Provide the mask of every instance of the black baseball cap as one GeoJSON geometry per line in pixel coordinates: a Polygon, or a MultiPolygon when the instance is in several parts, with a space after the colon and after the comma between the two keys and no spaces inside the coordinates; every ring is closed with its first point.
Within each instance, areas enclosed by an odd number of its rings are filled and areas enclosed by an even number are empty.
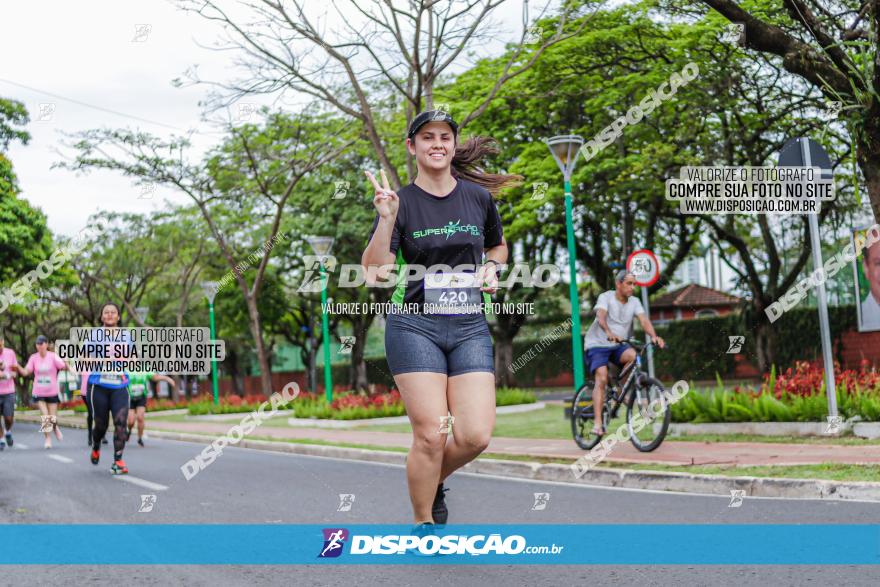
{"type": "Polygon", "coordinates": [[[411,140],[421,127],[430,122],[443,122],[448,124],[452,129],[454,136],[457,136],[458,130],[458,125],[449,113],[441,110],[429,110],[421,113],[414,119],[410,125],[407,137],[411,140]]]}
{"type": "Polygon", "coordinates": [[[36,344],[42,344],[47,343],[49,342],[47,337],[43,335],[39,335],[36,339],[36,344]]]}

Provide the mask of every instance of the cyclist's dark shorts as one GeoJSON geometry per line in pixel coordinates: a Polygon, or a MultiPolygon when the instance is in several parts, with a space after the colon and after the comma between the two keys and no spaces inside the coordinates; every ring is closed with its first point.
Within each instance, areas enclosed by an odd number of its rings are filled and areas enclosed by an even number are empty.
{"type": "Polygon", "coordinates": [[[494,351],[488,326],[484,313],[449,315],[392,313],[387,318],[385,333],[385,346],[387,362],[393,375],[414,372],[435,372],[454,376],[472,372],[494,372],[494,351]]]}
{"type": "Polygon", "coordinates": [[[626,342],[612,347],[595,347],[587,350],[585,357],[585,362],[591,375],[600,367],[607,366],[610,361],[619,367],[623,366],[621,362],[621,357],[624,352],[631,347],[626,342]]]}
{"type": "Polygon", "coordinates": [[[15,408],[15,393],[10,393],[8,394],[0,395],[0,415],[4,415],[11,418],[14,414],[15,408]]]}
{"type": "Polygon", "coordinates": [[[146,408],[147,402],[147,398],[145,394],[140,396],[131,396],[129,402],[129,408],[134,409],[138,407],[142,407],[146,408]]]}

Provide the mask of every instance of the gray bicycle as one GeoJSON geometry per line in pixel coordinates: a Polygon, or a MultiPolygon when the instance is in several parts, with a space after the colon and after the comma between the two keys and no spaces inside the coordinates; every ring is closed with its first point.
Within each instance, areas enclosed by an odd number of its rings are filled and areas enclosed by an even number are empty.
{"type": "MultiPolygon", "coordinates": [[[[652,343],[641,343],[633,339],[624,341],[637,351],[636,359],[624,368],[616,377],[610,375],[601,412],[602,428],[608,433],[610,423],[615,420],[621,406],[626,405],[626,423],[631,443],[641,452],[651,452],[661,444],[667,433],[671,417],[670,407],[662,383],[642,370],[642,358],[652,343]],[[633,421],[635,414],[640,415],[646,424],[635,431],[633,421]]],[[[577,445],[584,450],[590,450],[601,441],[602,436],[593,432],[597,413],[592,398],[594,382],[588,379],[572,399],[571,407],[566,410],[566,415],[570,417],[573,437],[577,445]]]]}

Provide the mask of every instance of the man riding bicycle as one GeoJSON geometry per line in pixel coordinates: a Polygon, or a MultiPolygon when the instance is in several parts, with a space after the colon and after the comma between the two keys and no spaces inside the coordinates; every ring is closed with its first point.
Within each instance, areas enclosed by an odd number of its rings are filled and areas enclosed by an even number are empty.
{"type": "MultiPolygon", "coordinates": [[[[595,305],[596,317],[585,337],[584,344],[585,352],[585,363],[594,380],[593,399],[593,406],[603,406],[604,395],[608,380],[608,362],[613,362],[622,370],[636,359],[636,350],[624,342],[630,335],[633,324],[633,318],[637,316],[643,329],[648,335],[653,343],[661,348],[665,348],[665,342],[657,335],[638,298],[633,297],[635,278],[631,272],[620,270],[615,277],[615,289],[601,293],[595,305]]],[[[605,434],[604,423],[597,416],[592,433],[600,436],[605,434]]]]}

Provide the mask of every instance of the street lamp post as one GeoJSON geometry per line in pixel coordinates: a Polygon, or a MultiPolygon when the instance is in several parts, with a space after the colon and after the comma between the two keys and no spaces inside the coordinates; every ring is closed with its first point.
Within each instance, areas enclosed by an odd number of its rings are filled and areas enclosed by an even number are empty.
{"type": "Polygon", "coordinates": [[[571,191],[571,177],[576,163],[578,151],[585,141],[582,137],[575,135],[558,135],[545,140],[564,177],[565,200],[565,215],[569,264],[569,286],[572,326],[572,353],[575,394],[584,382],[584,369],[582,357],[582,347],[579,298],[577,288],[576,257],[573,221],[573,199],[571,191]]]}
{"type": "MultiPolygon", "coordinates": [[[[213,345],[216,338],[215,318],[214,309],[214,301],[217,291],[215,282],[203,282],[201,286],[209,304],[210,330],[211,341],[213,345]]],[[[211,364],[212,366],[212,382],[214,401],[214,405],[219,405],[218,381],[216,357],[212,356],[211,364]]]]}
{"type": "Polygon", "coordinates": [[[325,265],[334,241],[333,237],[314,236],[306,239],[319,259],[319,268],[321,280],[322,340],[324,363],[325,397],[328,402],[332,402],[332,377],[330,357],[329,324],[328,312],[326,311],[328,274],[325,265]]]}

